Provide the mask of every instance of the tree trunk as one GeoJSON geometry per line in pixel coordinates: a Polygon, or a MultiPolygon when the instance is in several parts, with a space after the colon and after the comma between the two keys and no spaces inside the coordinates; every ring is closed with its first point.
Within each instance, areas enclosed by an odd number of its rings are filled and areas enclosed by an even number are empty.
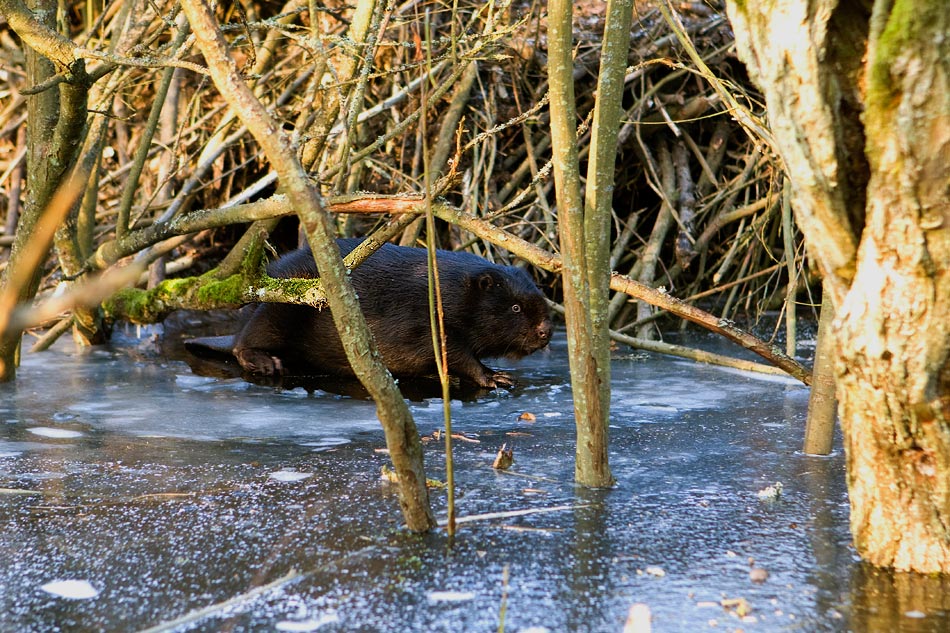
{"type": "Polygon", "coordinates": [[[785,2],[728,3],[740,53],[765,91],[774,133],[794,185],[796,215],[811,252],[817,258],[836,309],[836,366],[839,409],[847,456],[852,535],[859,554],[873,564],[909,571],[950,573],[950,211],[946,178],[950,149],[950,5],[940,1],[880,0],[873,6],[827,0],[789,0],[785,2]]]}
{"type": "MultiPolygon", "coordinates": [[[[33,243],[32,248],[42,249],[34,270],[16,270],[22,266],[22,255],[34,240],[34,233],[57,189],[65,180],[74,161],[86,114],[86,90],[81,81],[72,84],[67,82],[28,96],[27,133],[27,197],[14,237],[9,264],[3,276],[3,288],[8,294],[14,271],[25,276],[9,298],[18,303],[28,303],[37,293],[43,260],[51,245],[33,243]]],[[[40,85],[52,78],[57,69],[41,48],[40,38],[47,35],[53,43],[41,42],[50,49],[64,41],[55,41],[56,13],[57,2],[48,0],[30,2],[30,12],[24,11],[23,5],[0,4],[11,24],[24,39],[28,88],[40,85]]],[[[0,326],[0,382],[14,380],[19,359],[21,332],[15,329],[7,329],[5,323],[0,326]]],[[[81,61],[74,74],[71,79],[85,73],[81,61]]]]}
{"type": "Polygon", "coordinates": [[[835,379],[835,349],[834,334],[831,327],[834,316],[834,310],[830,297],[830,292],[824,292],[821,306],[812,380],[812,387],[810,395],[804,437],[803,451],[807,454],[822,455],[829,455],[832,448],[837,406],[835,379]]]}
{"type": "Polygon", "coordinates": [[[609,258],[608,235],[624,69],[629,41],[630,3],[623,0],[609,1],[592,141],[587,203],[582,200],[579,183],[580,175],[576,136],[576,114],[573,82],[572,3],[561,0],[551,0],[548,7],[549,23],[549,52],[548,73],[551,89],[551,133],[554,176],[558,202],[560,247],[564,266],[562,274],[575,419],[577,431],[575,479],[579,484],[594,487],[606,487],[615,483],[609,468],[607,437],[610,394],[608,309],[609,258]]]}
{"type": "Polygon", "coordinates": [[[868,188],[867,222],[857,260],[857,274],[838,316],[838,379],[842,424],[847,437],[849,490],[852,506],[851,524],[857,550],[874,564],[926,572],[950,572],[950,347],[950,203],[946,186],[950,154],[950,4],[932,1],[926,9],[906,0],[887,9],[876,6],[871,25],[865,122],[871,178],[868,188]]]}

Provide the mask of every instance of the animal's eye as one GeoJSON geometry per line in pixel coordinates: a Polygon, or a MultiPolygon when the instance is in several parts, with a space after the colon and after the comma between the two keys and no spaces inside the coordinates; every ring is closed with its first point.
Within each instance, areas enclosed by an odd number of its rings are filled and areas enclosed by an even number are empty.
{"type": "Polygon", "coordinates": [[[511,308],[514,313],[520,313],[522,309],[520,305],[521,304],[513,304],[511,308]]]}

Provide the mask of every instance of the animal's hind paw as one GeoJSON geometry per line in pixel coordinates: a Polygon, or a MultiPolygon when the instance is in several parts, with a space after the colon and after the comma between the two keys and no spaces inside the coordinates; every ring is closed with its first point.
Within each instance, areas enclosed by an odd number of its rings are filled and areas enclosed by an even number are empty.
{"type": "Polygon", "coordinates": [[[256,349],[241,349],[234,352],[236,358],[243,369],[248,372],[268,376],[283,374],[284,368],[281,359],[262,350],[256,349]]]}

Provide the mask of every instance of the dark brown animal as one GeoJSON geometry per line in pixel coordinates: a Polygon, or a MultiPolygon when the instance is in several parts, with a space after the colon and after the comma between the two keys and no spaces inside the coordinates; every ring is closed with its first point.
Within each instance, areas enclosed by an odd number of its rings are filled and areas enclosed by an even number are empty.
{"type": "MultiPolygon", "coordinates": [[[[439,250],[437,256],[442,294],[450,374],[483,387],[512,386],[511,376],[487,368],[480,359],[492,357],[522,357],[547,346],[553,329],[544,297],[531,278],[521,269],[493,264],[474,254],[439,250]]],[[[425,376],[437,373],[429,321],[427,281],[427,251],[386,244],[351,273],[351,280],[384,362],[394,376],[425,376]]],[[[330,375],[353,376],[328,308],[320,310],[298,305],[269,303],[257,305],[235,340],[233,353],[245,371],[268,375],[284,373],[288,368],[313,370],[330,375]]],[[[288,254],[268,266],[269,275],[282,278],[318,278],[311,251],[306,247],[288,254]]],[[[337,241],[344,256],[357,246],[360,240],[344,239],[337,241]]]]}

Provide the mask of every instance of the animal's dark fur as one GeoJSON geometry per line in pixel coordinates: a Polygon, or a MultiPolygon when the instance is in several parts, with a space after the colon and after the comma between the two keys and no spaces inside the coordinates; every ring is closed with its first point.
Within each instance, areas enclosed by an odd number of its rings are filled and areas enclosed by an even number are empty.
{"type": "MultiPolygon", "coordinates": [[[[437,251],[446,329],[449,373],[484,387],[511,386],[512,379],[502,372],[494,372],[479,361],[489,357],[522,357],[548,345],[552,327],[544,297],[527,273],[514,267],[495,265],[478,256],[464,252],[437,251]]],[[[425,376],[436,372],[429,322],[427,284],[427,255],[425,249],[401,247],[386,244],[350,274],[366,318],[376,340],[385,364],[395,376],[425,376]]],[[[270,375],[295,366],[335,375],[353,375],[339,339],[329,309],[317,310],[304,306],[271,303],[258,305],[237,336],[233,352],[246,371],[270,375]]],[[[288,254],[268,266],[269,275],[284,278],[313,278],[318,276],[310,249],[304,248],[288,254]]],[[[357,246],[360,240],[337,240],[344,256],[357,246]]]]}

